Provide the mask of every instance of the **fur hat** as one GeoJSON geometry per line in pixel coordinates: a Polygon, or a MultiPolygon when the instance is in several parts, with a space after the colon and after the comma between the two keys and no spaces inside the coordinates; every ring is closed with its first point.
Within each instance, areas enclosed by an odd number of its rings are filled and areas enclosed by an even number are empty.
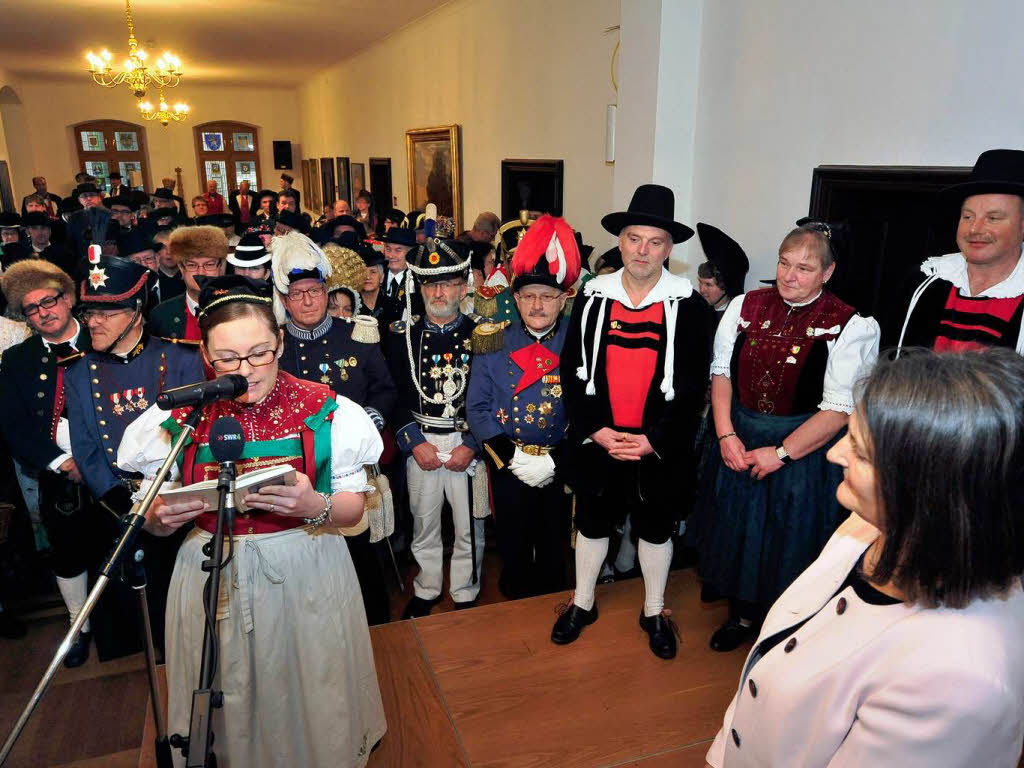
{"type": "Polygon", "coordinates": [[[228,240],[222,229],[216,226],[199,226],[181,227],[173,231],[169,239],[169,251],[176,264],[180,264],[187,260],[200,258],[226,260],[228,253],[228,240]]]}
{"type": "Polygon", "coordinates": [[[284,235],[274,237],[271,244],[272,257],[272,278],[276,291],[274,297],[274,309],[279,323],[283,325],[288,317],[280,295],[287,294],[292,281],[310,278],[326,282],[333,273],[332,265],[322,249],[309,238],[298,231],[293,230],[284,235]]]}
{"type": "Polygon", "coordinates": [[[11,265],[0,277],[0,287],[10,306],[20,317],[24,296],[38,289],[51,288],[59,291],[70,297],[73,303],[75,298],[75,286],[70,276],[52,263],[42,259],[32,258],[21,260],[11,265]]]}

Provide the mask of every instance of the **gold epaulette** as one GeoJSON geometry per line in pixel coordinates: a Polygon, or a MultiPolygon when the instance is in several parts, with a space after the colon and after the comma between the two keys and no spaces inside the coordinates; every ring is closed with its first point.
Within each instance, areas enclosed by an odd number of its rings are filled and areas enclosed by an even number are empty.
{"type": "Polygon", "coordinates": [[[487,354],[502,351],[504,344],[504,328],[510,323],[506,320],[498,323],[490,322],[479,323],[474,329],[472,339],[472,350],[474,354],[487,354]]]}

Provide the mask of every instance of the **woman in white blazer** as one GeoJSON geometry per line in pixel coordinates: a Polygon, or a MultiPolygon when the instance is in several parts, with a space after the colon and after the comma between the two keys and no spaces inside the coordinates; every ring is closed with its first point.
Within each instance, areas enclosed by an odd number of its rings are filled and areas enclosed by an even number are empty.
{"type": "Polygon", "coordinates": [[[706,761],[712,768],[851,768],[891,766],[902,768],[1015,768],[1024,738],[1024,510],[1024,360],[1010,350],[939,355],[922,350],[879,365],[867,381],[845,438],[830,450],[828,458],[843,468],[844,478],[836,493],[841,504],[853,512],[827,543],[819,558],[781,595],[768,614],[706,761]]]}

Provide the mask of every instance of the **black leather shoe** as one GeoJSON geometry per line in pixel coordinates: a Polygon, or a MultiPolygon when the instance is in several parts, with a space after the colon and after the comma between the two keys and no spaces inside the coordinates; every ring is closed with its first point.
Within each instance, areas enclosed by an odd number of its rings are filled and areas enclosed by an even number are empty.
{"type": "Polygon", "coordinates": [[[583,629],[597,620],[598,612],[596,605],[590,610],[585,610],[572,603],[556,621],[551,634],[551,640],[556,644],[568,644],[574,642],[580,635],[583,629]]]}
{"type": "Polygon", "coordinates": [[[15,616],[8,610],[0,611],[0,637],[11,639],[17,639],[25,636],[27,632],[26,626],[15,616]]]}
{"type": "Polygon", "coordinates": [[[663,613],[647,618],[641,610],[639,622],[642,629],[649,634],[649,647],[656,656],[663,659],[671,659],[675,657],[677,652],[677,645],[674,628],[669,618],[663,613]]]}
{"type": "Polygon", "coordinates": [[[702,603],[716,602],[724,597],[714,586],[709,583],[703,583],[701,588],[700,599],[702,603]]]}
{"type": "Polygon", "coordinates": [[[710,640],[710,647],[714,650],[720,652],[731,652],[750,639],[755,636],[755,627],[751,625],[745,627],[736,620],[730,619],[717,630],[713,634],[710,640]]]}
{"type": "Polygon", "coordinates": [[[72,643],[63,663],[65,667],[70,668],[78,667],[85,663],[89,656],[89,650],[91,638],[91,633],[87,632],[80,632],[78,638],[72,643]]]}
{"type": "Polygon", "coordinates": [[[407,605],[402,615],[402,620],[423,617],[429,615],[433,607],[438,601],[425,599],[417,596],[413,596],[407,605]]]}
{"type": "Polygon", "coordinates": [[[454,601],[454,610],[462,610],[471,608],[476,606],[477,602],[476,599],[471,601],[454,601]]]}

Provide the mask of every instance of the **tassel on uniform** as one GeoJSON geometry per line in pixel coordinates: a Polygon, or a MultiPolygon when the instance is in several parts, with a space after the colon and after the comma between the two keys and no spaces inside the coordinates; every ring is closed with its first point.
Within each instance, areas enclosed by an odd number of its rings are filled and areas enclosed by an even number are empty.
{"type": "Polygon", "coordinates": [[[489,478],[486,468],[482,462],[477,462],[472,478],[472,493],[473,499],[472,516],[477,519],[484,519],[490,516],[491,513],[489,491],[489,478]]]}
{"type": "Polygon", "coordinates": [[[352,332],[352,339],[357,342],[369,344],[376,344],[380,342],[380,336],[377,318],[367,316],[357,315],[350,319],[354,324],[352,332]]]}

